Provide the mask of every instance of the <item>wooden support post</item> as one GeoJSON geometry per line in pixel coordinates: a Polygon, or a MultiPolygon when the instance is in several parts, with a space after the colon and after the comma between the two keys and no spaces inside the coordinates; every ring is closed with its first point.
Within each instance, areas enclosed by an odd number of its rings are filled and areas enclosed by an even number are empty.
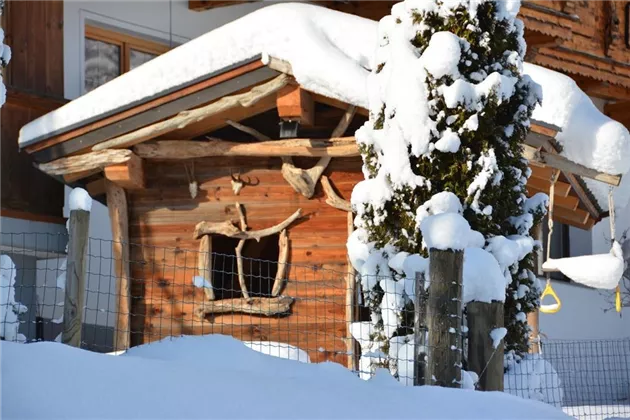
{"type": "Polygon", "coordinates": [[[494,302],[490,303],[480,302],[469,302],[467,306],[468,344],[468,369],[479,374],[479,389],[483,391],[504,391],[504,340],[502,339],[497,348],[493,347],[493,340],[490,334],[493,330],[504,326],[504,307],[503,302],[494,302]]]}
{"type": "Polygon", "coordinates": [[[69,224],[69,236],[66,277],[64,308],[64,326],[62,334],[62,343],[75,347],[80,348],[81,344],[81,336],[82,322],[85,298],[86,272],[86,262],[89,234],[89,228],[90,212],[85,210],[72,210],[70,213],[69,224]]]}
{"type": "Polygon", "coordinates": [[[111,223],[113,243],[112,248],[112,257],[115,262],[116,286],[118,315],[117,316],[116,329],[114,337],[114,347],[116,351],[124,350],[129,348],[130,338],[130,321],[131,307],[129,264],[128,216],[127,202],[125,192],[121,187],[110,181],[106,181],[107,204],[111,223]]]}
{"type": "Polygon", "coordinates": [[[104,169],[105,178],[117,184],[124,189],[143,189],[145,186],[145,182],[142,159],[137,156],[132,154],[127,162],[119,164],[107,166],[104,169]]]}
{"type": "MultiPolygon", "coordinates": [[[[356,284],[355,271],[349,258],[347,260],[347,267],[348,271],[346,281],[346,337],[347,335],[346,343],[348,355],[348,368],[351,370],[356,372],[358,369],[358,363],[357,356],[359,353],[357,347],[358,344],[351,334],[350,328],[355,319],[355,306],[356,284]]],[[[347,212],[347,233],[349,238],[354,231],[353,216],[353,212],[347,212]]]]}
{"type": "Polygon", "coordinates": [[[425,376],[427,357],[427,345],[426,309],[427,297],[424,285],[425,278],[423,273],[416,273],[415,282],[414,317],[414,386],[424,385],[428,383],[425,376]]]}
{"type": "Polygon", "coordinates": [[[425,374],[425,384],[457,388],[461,387],[461,364],[462,358],[461,331],[463,260],[463,251],[441,250],[431,248],[430,253],[430,283],[426,319],[426,323],[428,330],[428,359],[425,374]]]}

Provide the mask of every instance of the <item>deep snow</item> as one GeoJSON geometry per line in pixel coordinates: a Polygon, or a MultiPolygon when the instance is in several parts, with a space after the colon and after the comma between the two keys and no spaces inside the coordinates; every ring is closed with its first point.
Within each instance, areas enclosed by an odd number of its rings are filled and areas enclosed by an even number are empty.
{"type": "Polygon", "coordinates": [[[249,349],[239,341],[226,336],[211,335],[207,336],[189,336],[133,348],[119,356],[94,353],[55,343],[45,342],[25,345],[7,342],[0,342],[2,375],[1,413],[2,419],[25,418],[144,418],[200,418],[235,419],[323,418],[330,419],[366,418],[467,419],[563,419],[569,417],[554,407],[503,393],[491,393],[433,387],[404,387],[387,372],[380,372],[370,381],[363,381],[344,367],[335,363],[307,364],[268,356],[249,349]]]}

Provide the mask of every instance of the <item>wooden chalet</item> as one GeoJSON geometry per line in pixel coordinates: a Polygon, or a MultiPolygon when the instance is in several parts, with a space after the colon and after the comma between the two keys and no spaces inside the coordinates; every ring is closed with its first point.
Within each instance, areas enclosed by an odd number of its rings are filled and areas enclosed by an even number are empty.
{"type": "MultiPolygon", "coordinates": [[[[95,198],[108,205],[114,235],[119,317],[115,347],[124,348],[178,334],[229,333],[242,340],[269,340],[306,347],[312,361],[330,360],[353,363],[346,354],[354,345],[347,330],[348,321],[357,320],[353,274],[346,255],[346,240],[352,228],[352,215],[348,200],[354,185],[362,179],[360,157],[353,134],[367,119],[367,111],[354,103],[345,103],[305,89],[294,79],[290,63],[258,56],[222,69],[193,82],[37,140],[23,147],[42,171],[71,186],[83,186],[95,198]],[[276,262],[259,267],[225,268],[211,253],[276,262]],[[193,286],[193,275],[211,280],[215,292],[193,286]]],[[[630,71],[628,56],[616,34],[600,57],[591,51],[607,38],[592,20],[591,11],[608,3],[616,5],[615,13],[628,2],[553,2],[526,2],[522,10],[532,62],[572,73],[588,93],[601,92],[604,98],[618,100],[605,109],[615,118],[630,107],[630,71]]],[[[533,171],[527,187],[529,194],[548,192],[553,167],[563,171],[555,188],[554,218],[563,223],[588,230],[605,215],[582,181],[586,177],[617,186],[621,177],[585,168],[561,156],[553,138],[560,128],[534,121],[525,150],[533,171]]],[[[326,6],[377,19],[387,13],[393,2],[320,2],[326,6]]],[[[206,9],[222,2],[190,1],[190,8],[206,9]]]]}

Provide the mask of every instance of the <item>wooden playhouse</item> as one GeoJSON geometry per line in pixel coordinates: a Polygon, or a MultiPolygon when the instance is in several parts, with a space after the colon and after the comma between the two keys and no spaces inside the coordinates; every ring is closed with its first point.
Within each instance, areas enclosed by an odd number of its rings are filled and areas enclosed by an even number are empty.
{"type": "MultiPolygon", "coordinates": [[[[118,307],[115,347],[120,349],[179,334],[227,333],[245,341],[272,341],[291,344],[308,351],[311,361],[330,360],[353,366],[354,343],[348,332],[349,323],[360,318],[354,274],[347,260],[346,242],[353,225],[349,200],[353,186],[362,179],[361,160],[353,134],[368,118],[366,108],[299,85],[288,62],[270,57],[255,56],[111,111],[86,118],[61,130],[46,132],[20,144],[45,172],[69,185],[86,187],[91,196],[108,205],[113,235],[118,307]]],[[[563,171],[555,189],[555,216],[560,222],[588,229],[603,216],[581,181],[580,175],[617,185],[620,178],[577,165],[559,155],[553,140],[559,128],[534,122],[524,150],[534,172],[528,184],[528,193],[548,192],[552,166],[563,171]]],[[[115,89],[111,82],[99,90],[115,89]]],[[[98,89],[75,101],[91,97],[98,89]]]]}

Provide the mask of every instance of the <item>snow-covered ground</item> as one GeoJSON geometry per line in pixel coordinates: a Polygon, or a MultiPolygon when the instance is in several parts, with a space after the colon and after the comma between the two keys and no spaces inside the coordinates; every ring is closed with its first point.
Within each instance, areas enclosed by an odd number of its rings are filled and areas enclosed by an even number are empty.
{"type": "Polygon", "coordinates": [[[364,381],[340,365],[332,363],[310,364],[276,358],[251,350],[237,340],[226,336],[211,335],[207,336],[189,336],[133,348],[119,356],[93,353],[56,343],[19,344],[0,341],[1,361],[1,417],[5,419],[20,418],[180,418],[241,418],[307,418],[346,419],[350,418],[481,419],[560,419],[569,417],[552,406],[502,393],[489,393],[433,387],[404,387],[387,372],[379,372],[371,381],[364,381]]]}

